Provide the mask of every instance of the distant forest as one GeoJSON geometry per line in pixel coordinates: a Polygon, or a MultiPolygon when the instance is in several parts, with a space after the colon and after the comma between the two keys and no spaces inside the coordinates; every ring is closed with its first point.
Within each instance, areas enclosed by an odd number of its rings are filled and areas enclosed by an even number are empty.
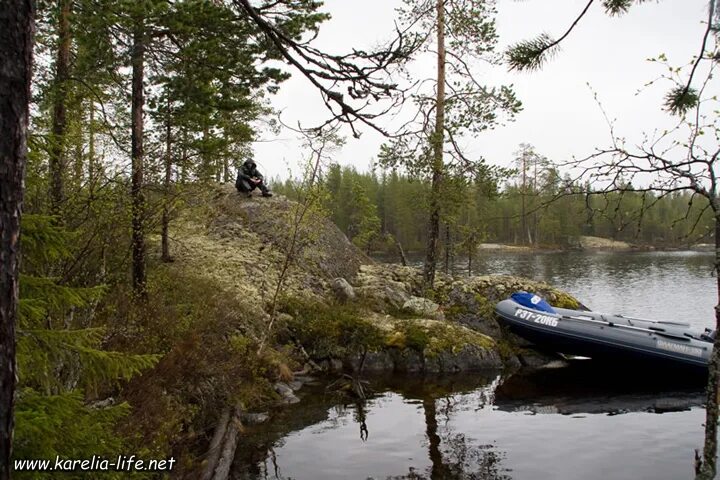
{"type": "MultiPolygon", "coordinates": [[[[563,176],[557,167],[545,161],[537,165],[520,162],[520,168],[497,172],[480,177],[446,180],[444,196],[445,221],[442,231],[442,245],[450,245],[453,253],[462,254],[484,242],[526,245],[543,248],[562,248],[574,245],[577,237],[582,235],[597,236],[642,245],[662,247],[680,247],[712,239],[713,219],[706,200],[684,192],[665,196],[656,193],[616,192],[599,195],[587,195],[591,185],[573,182],[567,175],[563,176]]],[[[323,203],[330,218],[355,244],[367,251],[388,251],[396,247],[395,240],[407,251],[423,250],[427,240],[427,202],[430,192],[430,183],[426,179],[393,170],[375,168],[368,172],[359,172],[355,167],[332,164],[326,168],[323,177],[323,203]]],[[[298,181],[276,179],[273,184],[275,190],[292,198],[297,197],[298,181]]]]}

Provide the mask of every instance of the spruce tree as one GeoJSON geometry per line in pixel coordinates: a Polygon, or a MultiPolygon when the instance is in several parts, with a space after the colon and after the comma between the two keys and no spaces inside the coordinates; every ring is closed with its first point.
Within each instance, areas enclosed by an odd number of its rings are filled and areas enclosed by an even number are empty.
{"type": "MultiPolygon", "coordinates": [[[[59,283],[58,279],[51,276],[56,264],[71,254],[70,248],[74,235],[55,224],[52,217],[26,214],[23,219],[23,273],[21,283],[17,337],[17,356],[19,383],[17,398],[14,459],[48,458],[91,458],[93,454],[113,458],[122,447],[121,441],[113,429],[117,421],[129,412],[129,405],[122,403],[94,408],[86,399],[102,392],[112,391],[115,385],[154,365],[158,358],[153,355],[134,355],[103,350],[104,328],[93,325],[94,307],[107,290],[104,286],[76,287],[59,283]]],[[[32,472],[31,478],[54,478],[51,472],[32,472]]],[[[82,478],[82,472],[78,472],[67,478],[82,478]]]]}

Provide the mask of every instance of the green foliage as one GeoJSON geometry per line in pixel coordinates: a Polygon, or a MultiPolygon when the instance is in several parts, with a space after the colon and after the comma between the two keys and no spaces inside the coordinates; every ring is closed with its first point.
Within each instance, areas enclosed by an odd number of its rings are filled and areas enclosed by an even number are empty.
{"type": "Polygon", "coordinates": [[[479,333],[459,326],[455,324],[444,322],[436,322],[426,323],[415,320],[403,320],[395,326],[395,333],[389,337],[389,346],[412,349],[426,358],[434,358],[444,352],[455,352],[468,346],[482,348],[494,348],[495,343],[491,338],[479,333]]]}
{"type": "Polygon", "coordinates": [[[41,266],[67,258],[71,255],[70,245],[75,236],[54,223],[56,219],[50,216],[36,215],[23,215],[22,226],[22,244],[24,260],[37,268],[41,266]]]}
{"type": "MultiPolygon", "coordinates": [[[[159,358],[154,355],[134,355],[103,350],[105,328],[85,326],[92,321],[92,311],[106,290],[103,286],[79,287],[60,284],[57,278],[21,275],[20,302],[20,320],[17,332],[17,357],[20,391],[18,402],[15,458],[53,458],[57,453],[64,458],[89,458],[94,454],[116,455],[122,442],[114,431],[114,424],[128,412],[128,405],[122,404],[114,407],[93,409],[85,405],[85,389],[110,389],[120,381],[125,381],[154,365],[159,358]]],[[[54,223],[51,217],[28,215],[23,217],[23,246],[28,246],[25,252],[26,268],[37,274],[46,274],[54,269],[59,262],[73,254],[69,242],[74,236],[54,223]]],[[[34,478],[52,478],[43,475],[34,478]]]]}
{"type": "Polygon", "coordinates": [[[25,275],[21,275],[20,292],[20,325],[28,328],[32,328],[40,323],[38,320],[48,321],[48,317],[57,317],[71,309],[88,307],[101,298],[107,290],[104,286],[99,286],[86,288],[80,287],[70,287],[58,284],[57,279],[25,275]]]}
{"type": "Polygon", "coordinates": [[[495,306],[496,302],[492,302],[486,297],[480,294],[476,294],[475,299],[478,305],[477,312],[480,317],[486,319],[491,319],[495,317],[495,306]]]}
{"type": "Polygon", "coordinates": [[[371,243],[380,233],[380,220],[377,214],[377,207],[369,198],[365,189],[357,180],[352,186],[353,204],[353,212],[350,219],[351,223],[349,229],[352,240],[354,244],[363,250],[369,250],[371,243]]]}
{"type": "Polygon", "coordinates": [[[510,69],[519,71],[534,70],[540,69],[544,64],[557,50],[553,47],[554,39],[550,37],[547,33],[543,33],[531,39],[521,41],[511,46],[506,53],[506,60],[510,69]]]}
{"type": "Polygon", "coordinates": [[[406,348],[412,349],[419,353],[424,353],[425,349],[430,345],[431,337],[429,331],[416,323],[411,321],[406,321],[400,324],[400,328],[398,329],[403,335],[404,341],[403,343],[406,348]]]}
{"type": "Polygon", "coordinates": [[[697,106],[700,99],[697,90],[691,87],[682,86],[678,86],[671,90],[665,97],[665,101],[664,106],[666,110],[673,114],[678,115],[684,114],[691,109],[697,106]]]}
{"type": "Polygon", "coordinates": [[[626,13],[630,8],[634,2],[634,0],[605,0],[602,2],[607,14],[613,15],[620,15],[626,13]]]}
{"type": "MultiPolygon", "coordinates": [[[[500,184],[497,178],[482,176],[466,181],[456,178],[445,182],[445,198],[441,205],[451,228],[455,243],[461,254],[474,253],[481,241],[513,244],[528,243],[528,230],[534,246],[562,248],[575,237],[585,235],[604,237],[633,243],[660,246],[678,246],[700,241],[712,232],[712,217],[705,200],[697,198],[692,202],[690,193],[678,193],[664,196],[654,193],[616,192],[585,197],[592,187],[567,179],[552,161],[535,152],[531,145],[521,145],[520,153],[525,152],[529,154],[524,163],[525,179],[523,184],[522,164],[500,184]]],[[[366,245],[373,250],[395,255],[394,242],[382,242],[381,238],[393,237],[408,251],[422,251],[427,241],[425,202],[429,194],[430,186],[427,180],[395,171],[361,173],[352,168],[332,165],[323,180],[327,195],[324,204],[332,220],[355,244],[366,245]],[[374,210],[379,220],[379,234],[367,244],[356,239],[363,209],[371,218],[374,210]],[[364,194],[373,205],[369,207],[362,198],[364,194]]],[[[293,197],[295,190],[292,182],[277,185],[276,190],[293,197]]]]}
{"type": "Polygon", "coordinates": [[[311,303],[295,298],[285,300],[282,306],[282,311],[292,316],[287,325],[289,331],[313,358],[343,358],[349,355],[355,355],[370,351],[376,351],[384,345],[385,335],[378,327],[362,317],[360,313],[355,307],[340,305],[328,305],[317,303],[311,303]]]}
{"type": "Polygon", "coordinates": [[[32,385],[44,392],[56,392],[65,390],[67,385],[78,384],[86,388],[96,388],[100,384],[111,384],[120,380],[127,380],[156,364],[159,357],[155,355],[129,355],[125,353],[105,351],[100,348],[105,328],[91,328],[89,329],[55,330],[20,330],[17,346],[18,366],[22,385],[32,385]]]}
{"type": "MultiPolygon", "coordinates": [[[[14,447],[14,459],[55,459],[57,455],[64,459],[88,459],[95,455],[113,461],[125,449],[120,437],[112,434],[115,426],[120,420],[128,415],[130,408],[126,402],[109,407],[95,408],[86,406],[83,397],[79,392],[69,392],[56,395],[46,395],[29,388],[23,388],[18,392],[15,415],[16,423],[14,447]]],[[[18,478],[47,479],[57,478],[57,474],[50,472],[16,472],[13,476],[18,478]]],[[[101,478],[126,478],[127,472],[96,472],[95,475],[101,478]]],[[[64,472],[62,478],[75,479],[88,478],[88,472],[64,472]]]]}

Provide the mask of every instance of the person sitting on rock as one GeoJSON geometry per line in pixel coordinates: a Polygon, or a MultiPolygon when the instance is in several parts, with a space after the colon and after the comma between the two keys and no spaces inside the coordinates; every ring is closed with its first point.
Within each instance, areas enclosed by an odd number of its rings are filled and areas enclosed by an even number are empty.
{"type": "Polygon", "coordinates": [[[261,191],[263,197],[271,197],[272,193],[268,189],[263,180],[263,176],[258,172],[256,164],[254,160],[248,158],[238,170],[238,174],[235,185],[237,189],[240,193],[245,193],[247,197],[251,197],[253,189],[257,188],[261,191]]]}

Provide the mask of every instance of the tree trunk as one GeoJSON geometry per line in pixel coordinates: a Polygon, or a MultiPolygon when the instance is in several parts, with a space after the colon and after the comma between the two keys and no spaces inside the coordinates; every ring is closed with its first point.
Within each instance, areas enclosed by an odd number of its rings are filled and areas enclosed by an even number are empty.
{"type": "Polygon", "coordinates": [[[172,259],[169,250],[169,223],[170,219],[169,210],[172,168],[172,163],[171,148],[172,144],[171,131],[170,100],[168,96],[167,102],[166,123],[166,149],[165,162],[164,197],[162,216],[162,233],[161,237],[162,251],[161,259],[165,262],[170,262],[172,259]]]}
{"type": "Polygon", "coordinates": [[[88,181],[90,196],[91,199],[93,196],[96,180],[95,151],[95,112],[94,101],[91,99],[89,107],[90,108],[89,115],[89,129],[88,152],[88,181]]]}
{"type": "Polygon", "coordinates": [[[226,155],[223,159],[223,177],[222,181],[226,183],[231,181],[232,177],[231,176],[229,159],[226,155]]]}
{"type": "Polygon", "coordinates": [[[474,249],[477,248],[476,244],[474,243],[473,239],[469,242],[468,249],[468,276],[472,277],[473,257],[474,249]]]}
{"type": "Polygon", "coordinates": [[[187,147],[187,141],[188,143],[187,135],[187,131],[184,127],[182,130],[181,161],[179,176],[179,184],[186,184],[188,180],[187,167],[188,160],[187,147]]]}
{"type": "Polygon", "coordinates": [[[0,7],[0,480],[10,479],[10,462],[12,446],[14,398],[17,378],[15,354],[15,326],[17,321],[20,242],[20,223],[22,212],[23,182],[27,153],[27,134],[29,115],[30,88],[34,23],[34,2],[26,0],[0,0],[0,7]]]}
{"type": "Polygon", "coordinates": [[[132,101],[131,118],[132,132],[131,136],[132,150],[132,182],[131,186],[132,208],[132,277],[133,291],[140,300],[146,297],[145,240],[144,236],[145,202],[143,189],[144,159],[143,137],[144,133],[143,114],[144,96],[143,91],[144,77],[145,35],[143,18],[138,18],[136,22],[133,37],[133,43],[131,56],[132,72],[132,101]]]}
{"type": "Polygon", "coordinates": [[[709,366],[707,389],[705,431],[702,464],[696,477],[697,480],[709,480],[715,478],[716,472],[717,441],[718,427],[718,389],[720,382],[718,376],[720,372],[720,206],[717,199],[711,199],[715,217],[715,274],[717,285],[718,303],[715,308],[716,336],[709,366]]]}
{"type": "Polygon", "coordinates": [[[222,452],[223,441],[225,437],[231,417],[231,407],[226,407],[221,413],[220,417],[209,446],[206,461],[200,479],[203,480],[211,480],[215,471],[222,452]]]}
{"type": "Polygon", "coordinates": [[[58,44],[56,62],[56,75],[54,80],[52,128],[52,135],[49,162],[50,186],[50,204],[52,214],[59,215],[61,206],[64,199],[64,175],[66,162],[65,141],[67,127],[66,122],[66,108],[69,73],[71,38],[69,23],[69,19],[71,11],[71,0],[58,0],[58,44]]]}
{"type": "Polygon", "coordinates": [[[450,224],[446,222],[445,227],[445,259],[444,274],[454,274],[454,240],[452,234],[452,229],[450,224]]]}
{"type": "Polygon", "coordinates": [[[221,446],[220,454],[218,459],[211,480],[226,480],[229,476],[232,463],[234,459],[241,427],[240,414],[240,408],[234,408],[232,416],[228,424],[221,446]]]}
{"type": "Polygon", "coordinates": [[[406,266],[408,265],[408,261],[403,248],[401,244],[397,238],[395,238],[395,243],[401,262],[402,266],[406,266]]]}
{"type": "Polygon", "coordinates": [[[444,166],[443,154],[445,115],[445,62],[446,58],[445,43],[445,27],[444,8],[445,0],[437,0],[437,86],[435,132],[432,139],[433,153],[432,184],[430,200],[430,216],[428,230],[428,238],[423,276],[425,288],[432,289],[436,273],[437,253],[440,224],[440,197],[444,166]]]}
{"type": "Polygon", "coordinates": [[[520,237],[523,244],[525,243],[525,236],[528,235],[529,237],[529,231],[527,227],[526,208],[526,154],[523,152],[522,157],[521,192],[521,232],[520,237]]]}

